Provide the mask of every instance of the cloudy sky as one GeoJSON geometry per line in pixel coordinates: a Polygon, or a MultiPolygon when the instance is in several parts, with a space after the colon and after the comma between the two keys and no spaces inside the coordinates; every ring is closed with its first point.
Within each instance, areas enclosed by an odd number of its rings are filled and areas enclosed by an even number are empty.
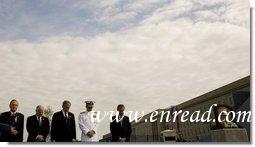
{"type": "MultiPolygon", "coordinates": [[[[96,101],[96,110],[115,110],[117,104],[124,103],[128,110],[149,112],[158,108],[163,108],[180,103],[246,76],[250,74],[250,12],[248,0],[141,0],[137,1],[131,0],[53,0],[0,0],[0,111],[8,111],[8,102],[13,98],[17,98],[21,102],[19,111],[23,112],[26,116],[33,114],[36,105],[52,106],[54,111],[61,110],[61,102],[65,99],[71,100],[72,104],[71,111],[77,115],[84,109],[83,100],[87,97],[96,101]]],[[[99,126],[99,135],[109,132],[109,123],[106,121],[99,126]]]]}

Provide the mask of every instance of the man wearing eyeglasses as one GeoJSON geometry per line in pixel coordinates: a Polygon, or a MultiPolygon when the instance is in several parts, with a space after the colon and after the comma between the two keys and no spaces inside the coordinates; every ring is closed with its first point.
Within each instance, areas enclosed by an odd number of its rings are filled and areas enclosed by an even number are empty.
{"type": "Polygon", "coordinates": [[[81,137],[81,141],[84,142],[97,142],[98,140],[97,132],[98,122],[96,118],[96,112],[94,111],[92,111],[95,102],[93,101],[85,101],[86,105],[86,111],[80,113],[79,118],[79,126],[82,132],[81,137]]]}
{"type": "Polygon", "coordinates": [[[10,109],[10,111],[2,113],[0,117],[0,123],[4,124],[5,125],[4,130],[9,130],[8,132],[4,131],[1,134],[0,138],[0,142],[22,142],[23,140],[24,121],[24,115],[18,112],[17,111],[19,104],[19,103],[16,99],[12,99],[9,105],[10,109]],[[10,129],[7,129],[8,128],[10,129]],[[11,133],[8,133],[9,132],[11,133]]]}

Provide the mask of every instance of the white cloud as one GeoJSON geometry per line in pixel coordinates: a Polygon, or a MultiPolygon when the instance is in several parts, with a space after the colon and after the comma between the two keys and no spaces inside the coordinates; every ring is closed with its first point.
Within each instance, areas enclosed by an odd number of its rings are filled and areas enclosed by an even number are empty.
{"type": "Polygon", "coordinates": [[[201,1],[197,0],[192,1],[180,0],[174,0],[169,4],[159,8],[153,12],[152,16],[149,16],[140,23],[155,23],[166,20],[170,20],[173,21],[179,19],[184,19],[192,21],[201,21],[214,22],[216,21],[228,23],[244,27],[249,28],[250,20],[250,14],[249,1],[229,0],[204,1],[204,0],[201,1]],[[194,14],[197,18],[198,19],[194,19],[194,14]]]}
{"type": "Polygon", "coordinates": [[[115,5],[120,1],[116,0],[103,0],[105,1],[97,0],[85,0],[87,1],[81,0],[76,0],[78,1],[74,1],[71,6],[77,8],[83,8],[81,9],[91,7],[96,7],[102,9],[100,8],[110,7],[114,7],[114,5],[115,5]]]}
{"type": "Polygon", "coordinates": [[[163,3],[168,1],[166,0],[141,0],[137,1],[133,1],[129,3],[125,6],[125,9],[129,11],[133,11],[140,12],[146,9],[148,9],[160,3],[163,3]]]}
{"type": "MultiPolygon", "coordinates": [[[[65,36],[58,36],[49,38],[36,43],[32,43],[25,41],[19,41],[1,42],[0,57],[1,76],[0,81],[2,89],[1,95],[1,99],[13,97],[22,98],[24,103],[27,103],[33,99],[44,104],[54,105],[55,110],[57,109],[56,104],[61,102],[62,98],[71,98],[74,106],[73,110],[77,115],[82,107],[81,103],[83,97],[91,97],[97,101],[97,108],[101,110],[107,110],[114,109],[118,103],[126,103],[128,110],[144,110],[149,111],[161,107],[176,104],[223,85],[249,74],[249,29],[244,28],[229,24],[219,23],[209,23],[203,22],[194,24],[183,20],[174,22],[165,21],[157,24],[147,24],[134,28],[115,33],[108,33],[92,38],[88,38],[65,36]],[[166,101],[170,103],[162,103],[166,101]]],[[[28,105],[23,111],[29,112],[33,109],[34,105],[28,105]]],[[[107,132],[107,123],[105,123],[102,132],[107,132]]]]}
{"type": "Polygon", "coordinates": [[[226,22],[238,25],[243,26],[247,28],[250,28],[250,7],[249,2],[248,0],[244,1],[234,0],[225,0],[227,1],[226,10],[224,14],[223,13],[223,17],[226,21],[226,22]]]}
{"type": "Polygon", "coordinates": [[[206,5],[209,6],[217,4],[221,4],[227,1],[225,0],[212,0],[214,1],[210,0],[193,0],[193,2],[198,3],[202,5],[206,5]]]}
{"type": "Polygon", "coordinates": [[[123,23],[124,23],[133,19],[137,16],[137,13],[133,12],[126,12],[120,13],[116,12],[118,13],[112,13],[112,15],[111,15],[107,13],[108,14],[104,16],[99,18],[99,21],[104,22],[109,25],[112,23],[115,23],[119,21],[123,23]]]}
{"type": "MultiPolygon", "coordinates": [[[[245,76],[249,74],[250,52],[250,30],[247,26],[249,22],[249,14],[244,3],[237,5],[231,3],[226,6],[218,7],[221,9],[220,13],[210,10],[203,10],[201,6],[197,7],[194,2],[177,0],[171,3],[171,5],[158,8],[141,23],[136,26],[114,32],[107,32],[90,37],[86,37],[66,35],[58,35],[44,38],[34,42],[23,40],[0,41],[0,76],[0,101],[0,111],[7,109],[9,100],[14,97],[20,99],[21,103],[20,111],[28,115],[33,114],[34,107],[38,104],[52,105],[55,110],[59,110],[63,99],[71,99],[73,104],[72,110],[77,115],[83,108],[82,102],[85,96],[96,100],[96,109],[101,110],[114,110],[117,104],[124,103],[129,110],[143,110],[147,112],[155,109],[174,105],[214,89],[245,76]],[[182,17],[170,19],[187,12],[193,12],[199,19],[195,23],[190,17],[182,17]],[[209,17],[216,21],[209,21],[209,17]]],[[[127,16],[134,17],[137,11],[126,11],[119,13],[120,9],[115,6],[115,1],[101,5],[106,13],[99,18],[108,18],[115,21],[122,20],[127,16]]],[[[109,124],[105,122],[100,127],[100,135],[109,132],[109,124]]],[[[132,8],[138,10],[138,6],[132,8]]]]}
{"type": "Polygon", "coordinates": [[[205,10],[203,11],[198,11],[195,13],[198,18],[196,18],[200,21],[206,21],[204,20],[208,21],[212,21],[210,22],[215,21],[219,21],[219,15],[218,14],[211,11],[205,10]]]}
{"type": "Polygon", "coordinates": [[[148,16],[142,23],[147,23],[145,22],[151,23],[155,23],[159,22],[163,20],[167,20],[176,17],[178,17],[180,14],[187,13],[194,7],[194,3],[190,2],[192,1],[180,0],[174,0],[168,5],[162,6],[164,7],[159,8],[155,11],[153,12],[152,16],[148,16]]]}

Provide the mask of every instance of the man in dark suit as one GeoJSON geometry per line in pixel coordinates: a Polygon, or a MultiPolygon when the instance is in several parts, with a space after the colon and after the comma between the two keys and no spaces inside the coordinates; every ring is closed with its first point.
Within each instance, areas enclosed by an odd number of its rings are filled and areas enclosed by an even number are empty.
{"type": "Polygon", "coordinates": [[[69,112],[70,106],[71,108],[71,103],[67,100],[63,102],[62,107],[63,108],[61,111],[54,113],[52,120],[51,133],[51,140],[57,142],[71,142],[76,140],[76,131],[75,122],[75,118],[73,113],[69,112]]]}
{"type": "Polygon", "coordinates": [[[47,118],[43,116],[44,110],[43,106],[39,105],[36,108],[36,114],[31,116],[27,118],[27,122],[26,126],[28,133],[28,137],[27,142],[45,142],[47,137],[49,133],[49,122],[48,118],[47,118]]]}
{"type": "Polygon", "coordinates": [[[11,100],[9,107],[10,107],[10,111],[2,113],[0,117],[0,123],[2,123],[10,126],[11,128],[11,133],[2,133],[0,137],[0,141],[3,142],[21,142],[23,141],[23,137],[24,121],[24,115],[20,113],[17,112],[17,111],[19,104],[17,100],[13,99],[14,100],[11,100]]]}
{"type": "Polygon", "coordinates": [[[112,122],[110,124],[110,128],[112,137],[112,141],[115,142],[126,142],[130,141],[131,129],[131,125],[129,119],[129,117],[124,115],[125,106],[123,104],[119,104],[117,107],[118,115],[112,117],[112,122]]]}

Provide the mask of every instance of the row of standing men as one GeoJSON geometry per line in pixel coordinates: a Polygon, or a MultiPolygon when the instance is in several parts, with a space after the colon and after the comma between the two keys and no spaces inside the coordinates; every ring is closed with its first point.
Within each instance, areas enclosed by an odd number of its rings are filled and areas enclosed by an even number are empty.
{"type": "MultiPolygon", "coordinates": [[[[75,118],[73,113],[69,112],[71,106],[71,102],[67,100],[62,102],[62,110],[53,114],[51,126],[48,118],[44,116],[44,110],[43,106],[39,105],[36,108],[36,114],[28,117],[27,120],[26,127],[28,134],[27,142],[45,142],[49,134],[52,142],[76,142],[76,131],[75,118]]],[[[17,112],[18,107],[19,103],[16,99],[12,99],[10,103],[10,111],[5,112],[0,114],[0,142],[23,142],[24,118],[24,114],[17,112]]],[[[81,130],[81,142],[98,142],[98,122],[95,115],[92,111],[95,102],[91,101],[85,101],[86,105],[86,110],[80,113],[78,123],[81,130]]],[[[113,142],[126,142],[130,141],[131,129],[131,125],[128,116],[124,116],[125,105],[121,104],[117,106],[117,111],[119,112],[118,119],[121,121],[117,121],[116,116],[113,116],[112,120],[113,120],[110,124],[110,129],[113,142]]]]}

